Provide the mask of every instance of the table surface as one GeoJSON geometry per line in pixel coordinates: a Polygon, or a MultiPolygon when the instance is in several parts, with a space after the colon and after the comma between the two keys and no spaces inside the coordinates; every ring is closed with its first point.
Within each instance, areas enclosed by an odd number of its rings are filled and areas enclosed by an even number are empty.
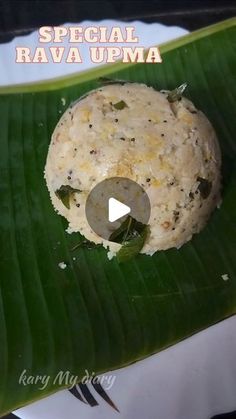
{"type": "MultiPolygon", "coordinates": [[[[158,22],[163,24],[180,26],[192,31],[211,24],[227,19],[236,15],[236,4],[235,0],[207,1],[192,0],[179,1],[157,0],[152,1],[96,0],[57,0],[25,0],[21,1],[17,0],[0,0],[0,43],[5,43],[17,36],[29,33],[41,26],[48,25],[52,26],[59,25],[65,22],[79,22],[84,20],[117,19],[125,21],[134,20],[141,20],[147,22],[158,22]]],[[[236,419],[236,411],[215,417],[221,419],[236,419]]],[[[17,418],[12,413],[3,418],[8,419],[17,418]]]]}

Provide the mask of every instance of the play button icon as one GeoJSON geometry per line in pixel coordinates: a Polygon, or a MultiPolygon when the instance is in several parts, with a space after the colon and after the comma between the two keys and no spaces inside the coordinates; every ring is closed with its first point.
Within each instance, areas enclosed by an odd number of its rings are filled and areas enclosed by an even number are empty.
{"type": "Polygon", "coordinates": [[[114,198],[109,198],[109,205],[108,214],[108,218],[110,222],[113,222],[119,219],[125,215],[129,214],[131,210],[130,207],[117,200],[114,198]]]}
{"type": "Polygon", "coordinates": [[[99,236],[108,241],[113,232],[118,229],[128,216],[128,215],[140,222],[144,224],[148,224],[150,215],[150,202],[147,194],[141,186],[132,180],[121,177],[112,177],[104,180],[97,184],[90,192],[86,201],[85,209],[87,221],[92,230],[99,236]]]}

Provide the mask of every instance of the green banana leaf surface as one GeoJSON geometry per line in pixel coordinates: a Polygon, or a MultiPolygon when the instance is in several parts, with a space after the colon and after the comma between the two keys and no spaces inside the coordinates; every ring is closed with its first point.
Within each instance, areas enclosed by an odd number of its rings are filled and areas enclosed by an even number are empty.
{"type": "Polygon", "coordinates": [[[34,84],[0,88],[0,317],[0,415],[57,391],[60,387],[52,381],[59,371],[68,371],[83,378],[85,369],[98,373],[124,366],[161,350],[223,319],[236,313],[236,48],[236,18],[201,30],[164,45],[160,48],[163,64],[125,64],[119,63],[57,80],[34,84]],[[63,218],[56,214],[50,201],[43,174],[51,134],[61,115],[70,103],[98,85],[97,80],[100,76],[142,82],[159,89],[173,89],[186,81],[188,88],[185,93],[210,119],[218,135],[223,156],[223,199],[221,207],[215,211],[205,229],[182,248],[159,252],[152,256],[140,255],[120,265],[115,258],[109,261],[105,250],[99,246],[92,249],[82,248],[70,252],[81,238],[79,234],[68,235],[65,231],[67,224],[63,218]],[[29,375],[47,375],[51,378],[45,390],[39,390],[37,384],[23,385],[18,382],[23,370],[29,375]],[[63,260],[67,269],[61,269],[58,265],[63,260]],[[223,273],[228,275],[228,281],[222,279],[223,273]]]}

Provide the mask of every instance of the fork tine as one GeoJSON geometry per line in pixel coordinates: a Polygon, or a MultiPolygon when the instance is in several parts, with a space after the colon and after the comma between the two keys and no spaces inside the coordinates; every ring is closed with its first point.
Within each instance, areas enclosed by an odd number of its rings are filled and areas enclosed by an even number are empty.
{"type": "Polygon", "coordinates": [[[85,401],[79,392],[76,386],[76,385],[69,389],[69,390],[72,394],[82,402],[86,404],[87,404],[87,401],[85,401]]]}
{"type": "Polygon", "coordinates": [[[119,409],[118,409],[114,403],[107,394],[100,383],[94,383],[92,379],[92,384],[94,388],[101,397],[113,408],[118,412],[120,413],[119,409]]]}
{"type": "Polygon", "coordinates": [[[90,406],[97,406],[99,404],[93,396],[90,391],[86,384],[80,383],[79,382],[79,387],[85,399],[90,406]]]}

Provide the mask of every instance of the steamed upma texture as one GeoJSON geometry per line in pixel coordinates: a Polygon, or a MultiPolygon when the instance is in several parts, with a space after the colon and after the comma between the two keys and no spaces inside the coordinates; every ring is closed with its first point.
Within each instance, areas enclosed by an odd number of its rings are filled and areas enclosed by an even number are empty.
{"type": "Polygon", "coordinates": [[[121,248],[120,244],[104,240],[92,231],[86,219],[85,210],[86,198],[93,187],[99,182],[110,177],[126,177],[140,184],[147,193],[151,202],[150,232],[141,253],[152,254],[158,250],[163,250],[173,247],[180,247],[204,227],[212,211],[220,202],[220,176],[221,155],[216,135],[210,122],[202,112],[196,109],[192,102],[184,98],[171,103],[168,99],[168,91],[157,91],[143,84],[127,83],[107,85],[91,92],[85,97],[73,104],[62,116],[54,131],[48,153],[45,171],[47,185],[53,205],[56,211],[69,221],[68,232],[79,232],[94,243],[101,243],[110,250],[110,255],[115,253],[121,248]],[[69,205],[65,206],[56,194],[62,185],[68,185],[76,191],[71,194],[69,205]]]}

